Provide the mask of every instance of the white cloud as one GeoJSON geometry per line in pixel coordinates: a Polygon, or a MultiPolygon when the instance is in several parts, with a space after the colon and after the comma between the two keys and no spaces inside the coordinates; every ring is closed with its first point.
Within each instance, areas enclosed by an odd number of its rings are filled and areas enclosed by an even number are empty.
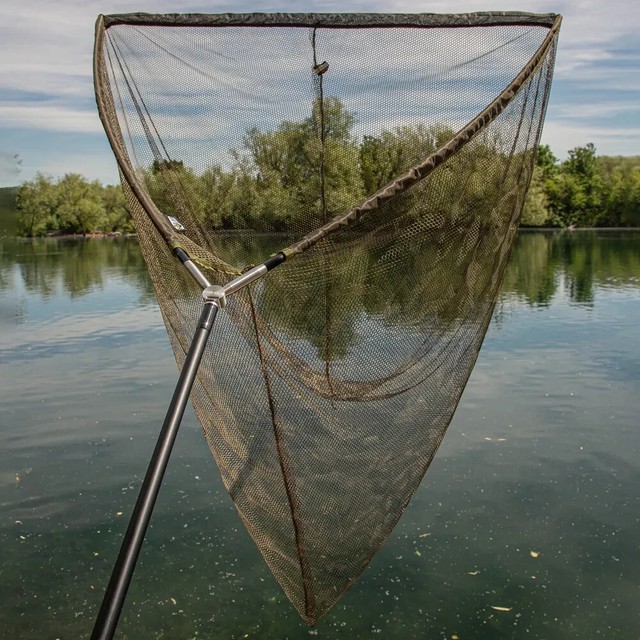
{"type": "Polygon", "coordinates": [[[24,102],[4,104],[0,104],[0,121],[5,126],[17,128],[43,129],[64,132],[89,133],[97,133],[102,131],[102,126],[95,110],[84,110],[71,107],[60,106],[55,100],[48,103],[35,103],[24,102]]]}
{"type": "Polygon", "coordinates": [[[558,106],[554,106],[553,111],[554,119],[577,120],[611,119],[621,115],[635,113],[638,109],[637,105],[627,102],[618,101],[596,104],[589,103],[575,104],[565,104],[558,106]]]}
{"type": "MultiPolygon", "coordinates": [[[[0,7],[0,128],[60,131],[81,134],[93,134],[102,131],[93,107],[92,66],[93,28],[98,13],[124,13],[132,10],[155,12],[236,11],[240,8],[229,0],[215,5],[177,0],[140,0],[133,5],[127,0],[61,0],[54,3],[49,0],[23,0],[18,3],[5,2],[0,7]]],[[[639,121],[637,75],[640,59],[636,29],[640,21],[640,4],[624,0],[611,0],[605,4],[598,0],[531,0],[527,2],[502,0],[500,10],[562,13],[564,17],[556,68],[556,90],[553,95],[545,137],[557,152],[594,140],[602,153],[638,153],[635,130],[614,124],[617,117],[639,121]],[[588,92],[590,103],[585,103],[584,92],[588,92]]],[[[438,0],[426,6],[413,0],[379,0],[350,3],[346,8],[343,2],[315,0],[303,6],[306,11],[345,11],[418,12],[425,10],[444,13],[487,10],[486,0],[461,0],[454,4],[438,0]]],[[[267,3],[251,0],[241,6],[243,11],[300,11],[300,5],[292,1],[267,3]]],[[[390,65],[389,57],[383,54],[371,56],[371,64],[390,65]]],[[[93,165],[86,163],[77,168],[91,174],[93,165]]],[[[9,154],[20,153],[21,149],[2,149],[9,154]]],[[[101,153],[108,153],[104,144],[101,153]]]]}
{"type": "Polygon", "coordinates": [[[620,128],[595,127],[588,125],[570,125],[563,122],[548,120],[544,128],[542,138],[542,144],[549,144],[557,156],[564,158],[569,150],[579,146],[583,146],[588,142],[593,142],[597,149],[598,154],[607,155],[640,155],[640,127],[620,128]]]}

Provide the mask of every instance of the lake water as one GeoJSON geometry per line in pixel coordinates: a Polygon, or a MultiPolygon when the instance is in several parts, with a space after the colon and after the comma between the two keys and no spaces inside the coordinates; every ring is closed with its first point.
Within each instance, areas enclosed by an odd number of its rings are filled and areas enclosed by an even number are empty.
{"type": "MultiPolygon", "coordinates": [[[[513,253],[498,306],[476,366],[443,443],[416,496],[386,545],[346,596],[311,630],[301,622],[261,559],[229,500],[192,412],[185,418],[121,619],[118,639],[297,638],[553,639],[636,638],[640,632],[640,432],[640,232],[577,232],[573,233],[521,233],[513,253]]],[[[24,241],[1,239],[0,244],[0,550],[0,639],[83,638],[89,635],[178,373],[136,240],[56,240],[24,241]]]]}

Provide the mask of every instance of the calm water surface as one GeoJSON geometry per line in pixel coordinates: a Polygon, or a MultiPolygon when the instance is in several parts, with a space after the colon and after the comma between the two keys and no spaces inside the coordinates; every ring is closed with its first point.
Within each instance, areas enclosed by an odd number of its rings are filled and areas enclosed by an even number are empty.
{"type": "MultiPolygon", "coordinates": [[[[422,485],[393,535],[352,589],[313,630],[304,626],[265,566],[229,500],[192,412],[186,416],[121,620],[118,638],[372,638],[479,639],[512,638],[554,639],[635,638],[640,634],[640,431],[640,232],[524,233],[518,238],[499,303],[478,362],[443,444],[422,485]]],[[[0,639],[83,638],[89,634],[178,373],[137,245],[133,240],[20,241],[0,239],[0,550],[0,639]]]]}

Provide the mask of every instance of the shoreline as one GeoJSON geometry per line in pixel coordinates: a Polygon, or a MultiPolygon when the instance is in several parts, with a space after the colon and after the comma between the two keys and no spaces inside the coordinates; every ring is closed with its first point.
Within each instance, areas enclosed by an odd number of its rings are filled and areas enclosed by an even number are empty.
{"type": "MultiPolygon", "coordinates": [[[[25,240],[48,239],[123,239],[137,238],[138,234],[134,232],[97,232],[88,234],[50,234],[43,236],[2,236],[3,239],[11,238],[25,240]]],[[[539,227],[519,226],[518,232],[532,233],[533,232],[553,233],[562,232],[570,233],[579,232],[591,232],[595,231],[602,232],[635,232],[640,231],[640,226],[628,227],[577,227],[573,228],[561,227],[539,227]]],[[[253,235],[285,236],[292,235],[284,232],[259,232],[243,229],[226,229],[222,230],[212,230],[217,236],[226,235],[230,236],[250,234],[253,235]]]]}

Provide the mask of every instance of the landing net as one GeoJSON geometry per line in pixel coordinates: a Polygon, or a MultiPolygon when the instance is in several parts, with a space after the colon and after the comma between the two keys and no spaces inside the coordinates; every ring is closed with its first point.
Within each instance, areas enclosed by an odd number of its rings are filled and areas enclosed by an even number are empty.
{"type": "Polygon", "coordinates": [[[186,253],[212,283],[220,285],[276,254],[287,259],[282,265],[229,299],[204,356],[191,400],[228,492],[269,567],[304,620],[311,624],[328,610],[362,572],[403,513],[440,444],[474,364],[492,314],[528,188],[550,88],[560,16],[511,13],[459,15],[295,14],[100,16],[96,27],[95,82],[100,114],[118,162],[127,199],[178,365],[182,366],[202,305],[201,290],[173,255],[178,248],[186,253]]]}

